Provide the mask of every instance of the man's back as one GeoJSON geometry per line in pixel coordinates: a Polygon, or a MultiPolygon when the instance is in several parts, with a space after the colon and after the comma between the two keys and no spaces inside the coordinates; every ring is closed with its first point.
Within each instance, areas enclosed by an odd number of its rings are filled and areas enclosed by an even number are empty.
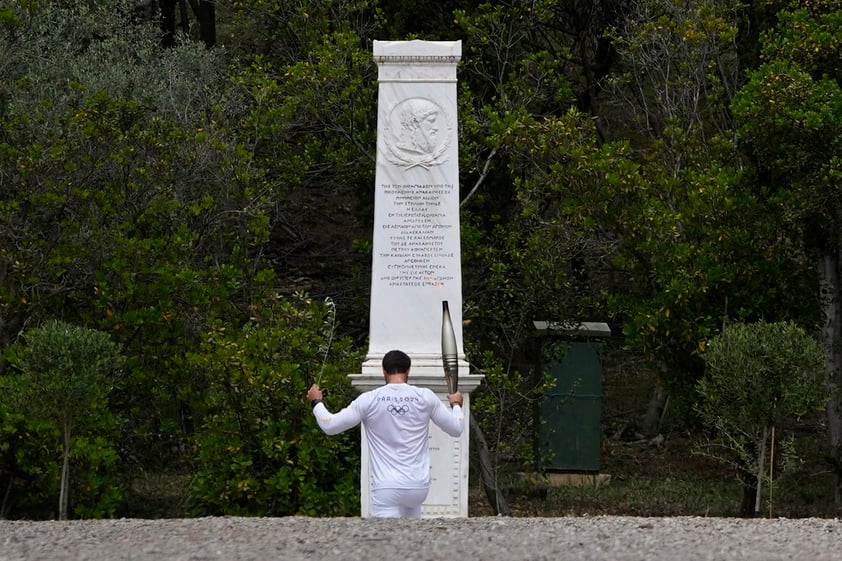
{"type": "MultiPolygon", "coordinates": [[[[375,488],[419,488],[428,486],[430,482],[428,444],[429,423],[441,403],[431,390],[406,384],[388,384],[360,396],[355,402],[359,407],[370,452],[371,472],[375,488]]],[[[450,413],[442,407],[445,413],[450,413]]]]}

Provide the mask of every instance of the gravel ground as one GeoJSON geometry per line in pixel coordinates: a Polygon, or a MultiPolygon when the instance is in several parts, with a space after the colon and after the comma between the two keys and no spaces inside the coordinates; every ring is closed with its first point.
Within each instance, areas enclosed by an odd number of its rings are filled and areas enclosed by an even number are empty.
{"type": "Polygon", "coordinates": [[[0,521],[0,561],[97,561],[130,560],[134,561],[275,560],[283,561],[378,560],[401,561],[426,560],[527,561],[644,560],[648,561],[741,560],[766,561],[783,560],[838,561],[842,560],[842,522],[838,519],[760,519],[754,520],[692,517],[648,518],[606,516],[551,518],[514,518],[484,517],[463,519],[383,520],[352,518],[243,518],[225,517],[155,520],[132,519],[55,522],[0,521]]]}

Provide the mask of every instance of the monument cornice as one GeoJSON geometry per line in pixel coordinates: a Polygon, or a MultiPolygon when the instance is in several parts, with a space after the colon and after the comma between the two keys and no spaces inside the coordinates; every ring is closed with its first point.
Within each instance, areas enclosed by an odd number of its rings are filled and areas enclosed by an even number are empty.
{"type": "Polygon", "coordinates": [[[407,65],[417,64],[421,65],[436,64],[445,64],[450,65],[458,63],[461,59],[460,55],[428,56],[419,56],[397,55],[392,56],[386,55],[373,57],[376,64],[390,64],[388,63],[407,65]]]}
{"type": "MultiPolygon", "coordinates": [[[[428,372],[422,373],[416,373],[411,371],[408,380],[408,384],[429,388],[435,393],[443,396],[447,394],[447,386],[445,378],[441,372],[435,373],[428,372]]],[[[350,374],[349,377],[352,387],[361,392],[368,391],[381,387],[386,383],[382,375],[358,374],[350,374]]],[[[466,374],[459,377],[459,388],[463,393],[468,394],[476,389],[484,380],[484,376],[476,374],[466,374]]]]}

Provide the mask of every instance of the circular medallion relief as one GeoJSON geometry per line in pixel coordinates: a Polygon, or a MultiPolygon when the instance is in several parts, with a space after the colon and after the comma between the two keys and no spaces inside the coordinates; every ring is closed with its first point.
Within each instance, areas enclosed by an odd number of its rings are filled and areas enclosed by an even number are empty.
{"type": "Polygon", "coordinates": [[[387,122],[383,132],[386,149],[386,157],[391,163],[408,169],[418,166],[426,169],[432,166],[439,165],[446,161],[446,151],[453,136],[450,116],[439,105],[429,99],[417,97],[404,100],[394,105],[389,112],[387,122]]]}

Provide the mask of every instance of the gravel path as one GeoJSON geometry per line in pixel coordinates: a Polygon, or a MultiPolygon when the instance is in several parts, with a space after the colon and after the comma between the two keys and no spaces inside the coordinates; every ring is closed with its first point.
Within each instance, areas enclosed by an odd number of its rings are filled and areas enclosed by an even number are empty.
{"type": "Polygon", "coordinates": [[[124,519],[114,520],[55,522],[0,521],[0,561],[107,561],[120,560],[143,561],[265,560],[374,561],[454,560],[491,561],[606,561],[783,560],[842,561],[842,522],[838,519],[760,519],[754,520],[689,517],[657,518],[586,516],[555,518],[504,518],[486,517],[462,519],[384,520],[353,518],[244,518],[224,517],[159,520],[124,519]]]}

